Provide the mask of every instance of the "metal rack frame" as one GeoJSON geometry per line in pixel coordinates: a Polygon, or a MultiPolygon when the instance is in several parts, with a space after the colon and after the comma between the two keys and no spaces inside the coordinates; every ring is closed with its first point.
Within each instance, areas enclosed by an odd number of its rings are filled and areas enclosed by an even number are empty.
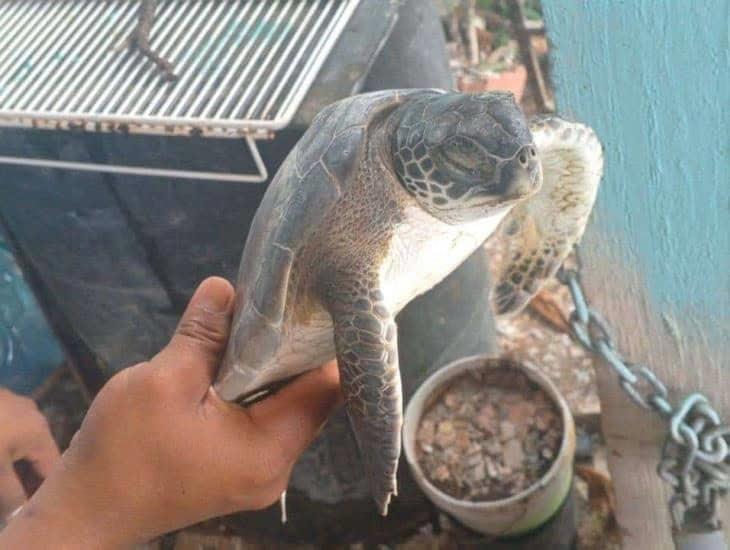
{"type": "Polygon", "coordinates": [[[269,177],[255,141],[272,138],[274,131],[288,126],[360,0],[160,0],[151,37],[151,46],[174,65],[180,79],[171,83],[163,80],[154,65],[139,53],[119,47],[135,26],[138,0],[7,0],[0,4],[0,126],[163,135],[192,135],[244,139],[256,166],[256,174],[232,174],[1,156],[0,163],[154,176],[262,183],[269,177]]]}

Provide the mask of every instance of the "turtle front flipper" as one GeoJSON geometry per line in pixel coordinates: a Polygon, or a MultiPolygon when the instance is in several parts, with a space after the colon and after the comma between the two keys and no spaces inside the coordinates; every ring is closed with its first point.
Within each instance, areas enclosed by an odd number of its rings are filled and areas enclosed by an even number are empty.
{"type": "Polygon", "coordinates": [[[537,194],[524,200],[512,209],[501,226],[509,245],[506,263],[492,292],[492,307],[498,315],[518,313],[540,289],[545,281],[553,276],[583,234],[595,200],[603,168],[602,147],[593,130],[582,124],[570,122],[554,117],[540,117],[530,122],[530,128],[542,167],[543,183],[537,194]]]}
{"type": "Polygon", "coordinates": [[[393,315],[384,304],[382,294],[377,286],[354,282],[350,284],[340,282],[336,284],[337,294],[330,302],[330,311],[333,317],[335,345],[342,387],[346,402],[346,408],[361,454],[373,497],[381,514],[386,516],[391,496],[397,494],[396,472],[401,446],[402,404],[400,373],[398,367],[397,340],[397,329],[393,315]]]}

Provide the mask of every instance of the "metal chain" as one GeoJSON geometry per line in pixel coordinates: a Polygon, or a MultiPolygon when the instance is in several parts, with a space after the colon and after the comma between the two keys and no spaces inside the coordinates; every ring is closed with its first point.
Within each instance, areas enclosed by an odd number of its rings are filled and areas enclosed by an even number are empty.
{"type": "Polygon", "coordinates": [[[669,502],[674,527],[680,531],[689,513],[711,529],[718,529],[717,500],[730,490],[730,425],[724,424],[705,396],[697,392],[686,396],[675,408],[669,400],[667,388],[649,367],[628,362],[615,347],[611,331],[603,318],[587,301],[580,280],[580,261],[576,253],[578,264],[574,270],[562,266],[557,274],[558,280],[569,288],[574,307],[569,319],[573,335],[585,348],[601,357],[618,375],[620,385],[634,403],[645,409],[654,411],[667,420],[669,426],[658,467],[658,475],[671,485],[674,493],[669,502]]]}

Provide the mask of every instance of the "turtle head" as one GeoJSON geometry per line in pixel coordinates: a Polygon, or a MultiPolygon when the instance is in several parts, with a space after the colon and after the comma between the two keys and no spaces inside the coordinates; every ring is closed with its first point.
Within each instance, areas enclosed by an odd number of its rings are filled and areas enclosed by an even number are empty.
{"type": "Polygon", "coordinates": [[[455,93],[441,94],[407,103],[397,110],[397,127],[391,135],[391,151],[394,169],[405,188],[426,210],[447,223],[460,223],[490,216],[497,211],[537,192],[542,182],[541,166],[527,123],[512,94],[494,92],[474,95],[455,93]]]}

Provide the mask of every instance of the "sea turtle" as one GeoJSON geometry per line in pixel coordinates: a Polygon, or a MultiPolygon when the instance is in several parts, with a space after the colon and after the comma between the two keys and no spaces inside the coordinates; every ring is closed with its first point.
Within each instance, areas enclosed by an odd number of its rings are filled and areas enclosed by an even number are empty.
{"type": "Polygon", "coordinates": [[[395,316],[411,299],[435,286],[486,241],[512,209],[502,227],[514,244],[507,268],[494,290],[496,312],[504,314],[519,310],[557,268],[581,234],[596,194],[602,165],[600,144],[588,127],[550,117],[528,124],[510,93],[466,94],[427,89],[372,92],[342,100],[321,111],[277,172],[253,220],[240,265],[232,333],[214,389],[226,400],[237,400],[337,356],[348,416],[359,446],[374,499],[380,512],[386,515],[391,495],[396,494],[396,468],[399,456],[402,409],[395,316]]]}

